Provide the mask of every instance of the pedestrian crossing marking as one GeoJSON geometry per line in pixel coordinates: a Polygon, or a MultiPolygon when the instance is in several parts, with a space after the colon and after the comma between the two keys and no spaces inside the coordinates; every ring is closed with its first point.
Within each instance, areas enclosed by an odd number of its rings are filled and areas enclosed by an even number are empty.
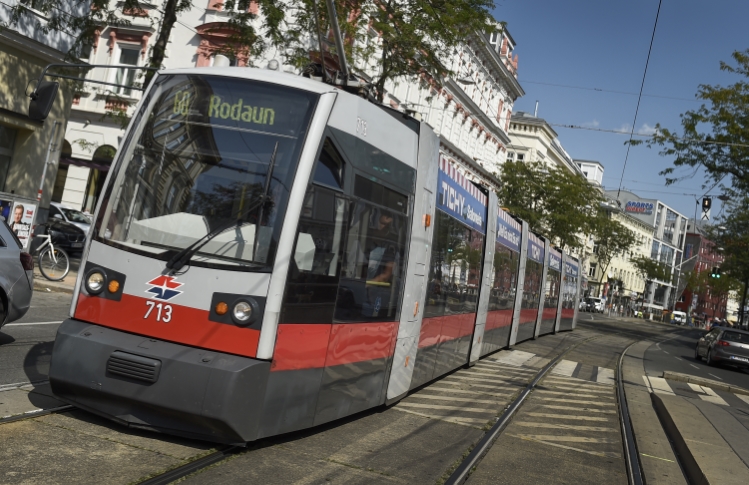
{"type": "Polygon", "coordinates": [[[597,438],[578,436],[541,435],[518,435],[535,440],[541,441],[564,442],[589,443],[613,444],[617,444],[620,442],[616,439],[606,438],[597,438]]]}
{"type": "Polygon", "coordinates": [[[580,412],[582,411],[595,413],[616,414],[616,411],[602,410],[596,409],[565,406],[552,405],[548,404],[543,404],[542,407],[559,410],[577,411],[580,412]]]}
{"type": "Polygon", "coordinates": [[[566,429],[578,431],[608,432],[620,433],[619,429],[603,427],[573,425],[552,423],[534,422],[515,422],[515,424],[519,426],[539,428],[558,429],[566,429]]]}
{"type": "Polygon", "coordinates": [[[596,401],[588,401],[568,399],[560,399],[556,397],[539,397],[540,400],[551,401],[559,403],[586,404],[585,405],[612,406],[616,404],[611,403],[596,401]]]}
{"type": "Polygon", "coordinates": [[[485,404],[497,404],[498,401],[475,399],[463,398],[452,396],[445,396],[429,395],[418,393],[409,397],[411,398],[415,398],[437,400],[442,400],[460,402],[480,403],[485,404]]]}
{"type": "Polygon", "coordinates": [[[463,374],[455,374],[450,376],[446,376],[445,379],[450,379],[448,378],[457,379],[481,382],[486,382],[495,383],[499,384],[506,383],[514,378],[503,378],[499,377],[495,379],[486,378],[470,377],[466,376],[463,374]]]}
{"type": "Polygon", "coordinates": [[[605,417],[585,416],[575,416],[555,414],[545,413],[529,412],[528,415],[538,417],[543,417],[553,419],[575,420],[592,421],[603,421],[607,422],[611,420],[605,417]]]}
{"type": "Polygon", "coordinates": [[[475,408],[471,407],[449,406],[440,405],[424,404],[415,403],[407,402],[401,402],[396,405],[396,407],[403,406],[417,408],[438,410],[453,411],[458,411],[480,413],[490,413],[497,410],[494,408],[475,408]]]}
{"type": "Polygon", "coordinates": [[[745,395],[735,394],[734,395],[749,405],[749,396],[745,395]]]}
{"type": "MultiPolygon", "coordinates": [[[[574,388],[569,388],[565,391],[555,391],[544,389],[538,389],[534,392],[546,394],[563,395],[565,396],[570,395],[570,391],[578,390],[574,388]]],[[[574,394],[574,397],[583,398],[591,398],[600,399],[604,397],[599,395],[591,394],[574,394]]],[[[594,392],[599,392],[598,390],[594,392]]],[[[612,400],[614,398],[609,398],[612,400]]]]}
{"type": "Polygon", "coordinates": [[[547,380],[558,383],[563,383],[569,385],[573,384],[582,388],[597,389],[612,388],[613,384],[598,383],[594,381],[590,381],[582,379],[570,377],[558,376],[551,375],[545,378],[547,380]]]}
{"type": "Polygon", "coordinates": [[[499,357],[493,360],[497,362],[509,365],[516,366],[521,366],[535,356],[536,354],[528,352],[517,350],[509,351],[500,352],[499,357]]]}
{"type": "Polygon", "coordinates": [[[446,387],[442,387],[434,385],[430,385],[430,386],[424,389],[425,390],[444,391],[450,393],[466,394],[481,395],[487,395],[499,397],[509,397],[513,394],[509,393],[495,393],[484,391],[476,391],[459,389],[446,387]]]}
{"type": "Polygon", "coordinates": [[[505,379],[509,378],[520,379],[529,379],[533,377],[533,374],[528,374],[502,375],[497,372],[489,372],[479,369],[473,370],[465,370],[459,373],[459,375],[472,375],[480,377],[501,377],[505,379]]]}
{"type": "Polygon", "coordinates": [[[431,419],[435,419],[473,428],[477,429],[481,429],[491,418],[486,419],[470,418],[457,417],[433,415],[416,411],[396,407],[392,408],[405,413],[407,413],[431,419]]]}
{"type": "MultiPolygon", "coordinates": [[[[560,384],[546,382],[542,385],[551,389],[557,389],[569,391],[577,391],[587,393],[593,393],[611,395],[611,389],[591,389],[565,386],[560,384]]],[[[539,389],[539,391],[545,391],[545,389],[539,389]]],[[[567,394],[568,392],[564,393],[567,394]]]]}
{"type": "Polygon", "coordinates": [[[695,391],[707,395],[701,395],[699,396],[701,399],[718,405],[728,406],[730,405],[713,390],[711,388],[697,385],[698,384],[688,383],[691,389],[695,391]]]}
{"type": "Polygon", "coordinates": [[[471,370],[476,370],[481,369],[487,371],[499,371],[511,373],[516,374],[520,374],[533,375],[537,372],[535,370],[529,369],[510,367],[505,366],[486,362],[488,363],[481,362],[476,364],[471,370]]]}
{"type": "Polygon", "coordinates": [[[538,440],[528,437],[521,435],[515,435],[519,438],[524,440],[536,442],[556,447],[579,452],[593,455],[606,458],[620,458],[620,454],[612,452],[600,452],[580,449],[557,443],[550,442],[546,441],[538,440]]]}
{"type": "Polygon", "coordinates": [[[561,360],[551,371],[552,374],[561,375],[571,377],[577,367],[578,363],[573,361],[565,360],[561,360]]]}
{"type": "MultiPolygon", "coordinates": [[[[455,384],[453,385],[463,384],[467,385],[471,387],[492,389],[493,390],[502,390],[515,391],[520,388],[525,387],[525,384],[520,384],[506,383],[506,385],[495,384],[495,385],[473,383],[457,381],[456,382],[450,381],[440,381],[446,384],[455,384]],[[516,386],[514,387],[508,387],[510,386],[516,386]]],[[[443,379],[456,378],[453,376],[448,376],[443,379]]]]}
{"type": "Polygon", "coordinates": [[[615,384],[614,370],[606,368],[598,367],[598,373],[596,378],[596,382],[606,384],[611,384],[611,385],[615,384]]]}
{"type": "Polygon", "coordinates": [[[646,385],[652,392],[660,394],[671,395],[675,395],[675,394],[665,379],[661,378],[654,377],[648,376],[643,376],[646,385]]]}

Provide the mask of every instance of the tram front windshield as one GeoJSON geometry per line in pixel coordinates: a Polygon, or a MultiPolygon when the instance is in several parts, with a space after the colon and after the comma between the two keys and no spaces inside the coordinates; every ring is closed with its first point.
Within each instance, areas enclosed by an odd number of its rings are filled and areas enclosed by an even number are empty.
{"type": "Polygon", "coordinates": [[[254,271],[268,269],[272,264],[296,168],[318,95],[274,84],[216,76],[188,75],[170,75],[158,77],[133,126],[127,142],[122,148],[98,221],[97,240],[130,251],[165,260],[202,238],[209,239],[190,260],[193,265],[254,271]]]}

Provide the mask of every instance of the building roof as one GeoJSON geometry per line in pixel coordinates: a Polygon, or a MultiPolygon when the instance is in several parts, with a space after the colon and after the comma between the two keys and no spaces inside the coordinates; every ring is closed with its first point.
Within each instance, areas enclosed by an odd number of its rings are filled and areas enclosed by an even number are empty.
{"type": "Polygon", "coordinates": [[[581,163],[588,164],[597,165],[603,168],[604,167],[600,162],[596,161],[588,160],[574,159],[574,162],[577,163],[581,163]]]}

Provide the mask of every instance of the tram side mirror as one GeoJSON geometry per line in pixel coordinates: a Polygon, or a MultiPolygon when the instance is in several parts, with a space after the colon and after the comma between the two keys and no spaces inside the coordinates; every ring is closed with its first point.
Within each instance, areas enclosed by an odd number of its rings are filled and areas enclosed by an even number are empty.
{"type": "Polygon", "coordinates": [[[29,106],[28,114],[29,118],[35,121],[43,121],[48,117],[56,97],[59,87],[59,83],[55,81],[41,81],[37,86],[33,93],[30,94],[31,99],[29,106]]]}

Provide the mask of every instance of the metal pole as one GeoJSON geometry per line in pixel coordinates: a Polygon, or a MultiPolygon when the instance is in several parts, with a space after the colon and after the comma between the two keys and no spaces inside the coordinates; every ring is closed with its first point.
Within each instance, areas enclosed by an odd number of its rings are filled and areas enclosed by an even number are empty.
{"type": "Polygon", "coordinates": [[[48,147],[47,153],[43,170],[40,184],[37,197],[37,201],[41,204],[41,202],[44,186],[46,176],[47,168],[50,163],[51,154],[57,149],[56,141],[61,123],[60,121],[55,121],[48,147]]]}
{"type": "Polygon", "coordinates": [[[344,82],[348,82],[348,70],[345,52],[339,25],[338,22],[335,6],[333,0],[326,0],[327,7],[330,18],[330,23],[333,30],[336,48],[338,52],[339,63],[344,80],[344,82]]]}
{"type": "Polygon", "coordinates": [[[749,277],[744,283],[744,289],[740,307],[739,312],[739,324],[740,328],[744,328],[744,321],[745,313],[744,309],[746,304],[747,296],[747,288],[749,285],[749,277]]]}

